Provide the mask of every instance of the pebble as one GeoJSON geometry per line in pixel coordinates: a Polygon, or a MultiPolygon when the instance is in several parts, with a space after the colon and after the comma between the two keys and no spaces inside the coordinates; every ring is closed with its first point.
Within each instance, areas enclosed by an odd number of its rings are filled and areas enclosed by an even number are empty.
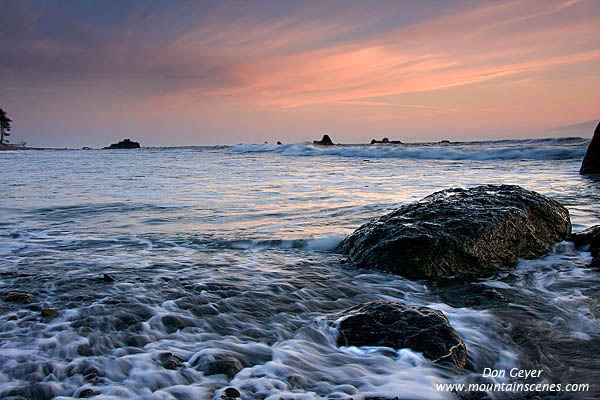
{"type": "Polygon", "coordinates": [[[83,390],[82,390],[79,395],[78,398],[85,398],[93,396],[100,394],[100,392],[92,390],[93,389],[88,388],[83,390]]]}
{"type": "Polygon", "coordinates": [[[42,316],[49,317],[56,316],[60,313],[59,312],[57,309],[45,308],[41,310],[41,311],[42,316]]]}

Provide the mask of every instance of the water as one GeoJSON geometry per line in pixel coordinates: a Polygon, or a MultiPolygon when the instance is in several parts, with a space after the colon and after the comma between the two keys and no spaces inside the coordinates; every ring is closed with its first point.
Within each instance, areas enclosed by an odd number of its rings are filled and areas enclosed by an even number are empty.
{"type": "MultiPolygon", "coordinates": [[[[85,388],[96,391],[98,399],[219,399],[225,388],[235,386],[245,399],[274,399],[361,398],[368,395],[430,399],[453,399],[453,394],[436,391],[435,383],[490,382],[480,376],[484,368],[537,368],[545,371],[540,382],[591,383],[590,392],[560,393],[557,398],[598,398],[599,360],[599,273],[587,267],[590,253],[561,242],[546,258],[521,262],[514,270],[501,272],[482,283],[446,287],[353,267],[332,251],[342,238],[365,221],[438,190],[490,183],[517,184],[556,199],[569,208],[575,231],[597,224],[600,214],[600,180],[577,175],[588,141],[576,138],[557,139],[446,144],[315,147],[309,144],[163,148],[103,151],[56,150],[0,152],[0,296],[23,291],[31,296],[31,304],[0,302],[0,397],[48,398],[77,398],[85,388]],[[463,374],[433,363],[408,349],[337,347],[329,316],[355,304],[378,299],[394,300],[441,309],[466,342],[472,366],[463,374]],[[205,361],[222,354],[238,357],[242,369],[233,376],[204,374],[205,361]],[[494,288],[506,301],[470,302],[464,292],[477,285],[494,288]],[[40,308],[58,309],[57,317],[41,317],[40,308]],[[104,272],[116,277],[116,282],[104,282],[104,272]],[[168,359],[175,363],[175,369],[164,368],[168,359]]],[[[519,394],[495,393],[493,398],[519,398],[519,394]]]]}

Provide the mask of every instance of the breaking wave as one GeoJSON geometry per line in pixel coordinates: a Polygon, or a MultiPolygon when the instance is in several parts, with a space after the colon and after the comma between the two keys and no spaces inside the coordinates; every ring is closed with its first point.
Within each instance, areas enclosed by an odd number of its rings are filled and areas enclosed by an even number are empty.
{"type": "Polygon", "coordinates": [[[318,146],[308,143],[302,143],[283,145],[259,144],[241,144],[231,147],[230,151],[236,153],[256,153],[271,152],[286,156],[332,156],[366,158],[388,158],[411,159],[448,160],[473,160],[477,161],[492,160],[558,160],[581,159],[585,154],[586,148],[589,140],[581,138],[563,138],[559,139],[513,140],[486,142],[429,143],[415,144],[386,144],[366,145],[362,144],[338,145],[328,147],[318,146]]]}

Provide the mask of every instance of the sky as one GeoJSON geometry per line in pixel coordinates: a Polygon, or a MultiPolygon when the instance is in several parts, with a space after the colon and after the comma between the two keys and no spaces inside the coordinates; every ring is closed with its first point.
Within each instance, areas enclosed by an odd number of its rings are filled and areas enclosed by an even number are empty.
{"type": "Polygon", "coordinates": [[[67,147],[104,146],[127,137],[149,146],[199,145],[307,141],[328,133],[335,142],[358,143],[384,137],[405,141],[466,140],[572,136],[590,137],[600,114],[600,0],[475,1],[471,0],[373,1],[90,1],[22,1],[0,0],[0,105],[13,120],[13,142],[24,140],[31,146],[67,147]]]}

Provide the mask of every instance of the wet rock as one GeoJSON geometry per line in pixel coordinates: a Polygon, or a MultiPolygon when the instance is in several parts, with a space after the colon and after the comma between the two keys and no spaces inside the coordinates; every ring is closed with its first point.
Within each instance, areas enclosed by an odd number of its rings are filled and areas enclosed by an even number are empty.
{"type": "Polygon", "coordinates": [[[277,145],[282,145],[282,142],[281,141],[277,141],[277,145]]]}
{"type": "Polygon", "coordinates": [[[590,244],[593,238],[600,235],[600,225],[595,225],[583,231],[579,232],[574,232],[566,239],[573,242],[576,246],[580,246],[590,244]]]}
{"type": "Polygon", "coordinates": [[[162,353],[158,356],[158,360],[161,365],[166,369],[175,370],[181,366],[182,360],[178,357],[174,356],[172,353],[168,352],[164,353],[162,353]]]}
{"type": "Polygon", "coordinates": [[[372,144],[402,144],[402,142],[398,140],[391,140],[390,142],[389,138],[384,138],[380,141],[379,141],[375,139],[371,139],[373,140],[369,143],[372,144]]]}
{"type": "Polygon", "coordinates": [[[224,390],[224,395],[228,398],[237,398],[241,397],[241,393],[237,389],[232,387],[229,387],[224,390]]]}
{"type": "Polygon", "coordinates": [[[588,249],[592,256],[592,261],[590,264],[591,267],[600,267],[600,234],[597,234],[592,240],[588,249]]]}
{"type": "Polygon", "coordinates": [[[28,310],[35,311],[40,311],[41,309],[41,307],[40,306],[36,304],[33,304],[28,307],[30,309],[28,310]]]}
{"type": "Polygon", "coordinates": [[[193,365],[198,367],[206,376],[213,375],[223,374],[231,378],[244,368],[242,361],[234,353],[226,352],[221,352],[223,353],[209,354],[200,356],[198,360],[193,365]]]}
{"type": "Polygon", "coordinates": [[[116,279],[111,275],[107,273],[104,273],[102,279],[106,282],[114,282],[116,279]]]}
{"type": "Polygon", "coordinates": [[[11,294],[3,299],[7,302],[22,302],[26,304],[30,303],[31,297],[29,294],[19,293],[13,293],[15,294],[11,294]]]}
{"type": "Polygon", "coordinates": [[[593,138],[588,147],[585,155],[579,172],[581,175],[590,174],[600,174],[600,122],[596,128],[594,132],[593,138]]]}
{"type": "Polygon", "coordinates": [[[98,391],[94,391],[93,389],[87,388],[86,388],[79,393],[78,398],[86,398],[98,395],[101,393],[98,391]]]}
{"type": "Polygon", "coordinates": [[[93,355],[93,353],[90,345],[86,343],[82,344],[80,344],[77,348],[77,353],[82,356],[89,356],[93,355]]]}
{"type": "Polygon", "coordinates": [[[340,243],[336,250],[345,254],[360,267],[384,270],[414,279],[439,277],[463,273],[477,274],[488,273],[514,265],[518,258],[535,259],[548,252],[554,244],[566,238],[572,229],[568,212],[560,203],[514,185],[484,185],[469,189],[450,189],[434,193],[417,202],[405,205],[386,215],[364,224],[340,243]]]}
{"type": "Polygon", "coordinates": [[[117,143],[112,144],[107,147],[102,148],[104,149],[129,149],[140,148],[140,144],[138,142],[132,141],[129,139],[125,139],[117,143]]]}
{"type": "Polygon", "coordinates": [[[305,390],[309,387],[309,383],[308,382],[305,378],[300,375],[296,374],[292,374],[294,375],[290,375],[287,379],[288,384],[291,389],[300,389],[305,390]]]}
{"type": "Polygon", "coordinates": [[[324,134],[321,140],[319,141],[313,141],[314,144],[326,146],[332,145],[334,144],[331,139],[327,134],[324,134]]]}
{"type": "Polygon", "coordinates": [[[442,312],[425,307],[413,307],[400,303],[388,301],[376,301],[357,305],[338,314],[334,317],[338,322],[338,346],[383,346],[397,349],[408,348],[414,351],[423,353],[424,357],[436,362],[448,362],[460,368],[465,367],[467,362],[467,351],[464,343],[442,312]]]}
{"type": "Polygon", "coordinates": [[[443,302],[454,307],[459,308],[464,307],[488,309],[495,306],[504,304],[509,301],[505,296],[496,289],[479,283],[459,283],[454,282],[444,285],[438,285],[436,292],[440,297],[443,302]]]}
{"type": "Polygon", "coordinates": [[[190,322],[178,316],[174,315],[166,315],[161,318],[161,322],[166,329],[168,333],[173,333],[186,327],[190,325],[190,322]]]}
{"type": "Polygon", "coordinates": [[[589,245],[587,250],[591,253],[592,257],[592,261],[589,266],[596,267],[600,267],[600,225],[596,225],[585,230],[581,232],[571,234],[568,239],[578,246],[589,245]]]}
{"type": "Polygon", "coordinates": [[[59,313],[59,311],[57,309],[45,308],[41,310],[41,315],[45,317],[53,317],[58,315],[59,313]]]}

